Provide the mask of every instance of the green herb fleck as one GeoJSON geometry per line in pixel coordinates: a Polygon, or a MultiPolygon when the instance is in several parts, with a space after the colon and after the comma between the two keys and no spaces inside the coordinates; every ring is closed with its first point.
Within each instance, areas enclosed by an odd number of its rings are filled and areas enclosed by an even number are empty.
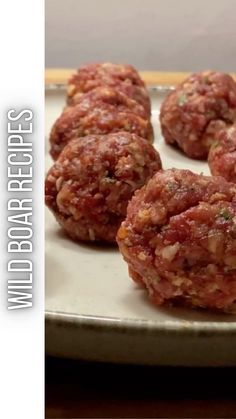
{"type": "Polygon", "coordinates": [[[211,111],[207,111],[206,110],[205,115],[208,119],[215,119],[215,114],[216,116],[215,112],[211,111]]]}
{"type": "Polygon", "coordinates": [[[168,182],[167,186],[170,191],[173,191],[175,188],[175,183],[169,182],[168,182]]]}
{"type": "Polygon", "coordinates": [[[165,231],[169,230],[169,226],[163,226],[162,228],[161,226],[161,231],[165,231]]]}
{"type": "Polygon", "coordinates": [[[209,82],[209,77],[207,75],[203,77],[203,82],[206,84],[210,83],[209,82]]]}
{"type": "Polygon", "coordinates": [[[235,267],[231,267],[228,266],[224,267],[224,272],[227,273],[235,269],[233,268],[235,267]]]}
{"type": "Polygon", "coordinates": [[[105,182],[110,183],[116,183],[116,179],[108,177],[105,177],[104,180],[105,182]]]}
{"type": "Polygon", "coordinates": [[[217,148],[219,144],[218,142],[214,142],[211,147],[213,149],[217,148]]]}
{"type": "Polygon", "coordinates": [[[222,211],[221,209],[220,216],[222,217],[226,220],[228,220],[232,219],[232,216],[231,215],[227,210],[223,209],[222,211]]]}
{"type": "Polygon", "coordinates": [[[131,129],[131,127],[129,123],[128,122],[124,124],[124,130],[126,131],[130,131],[131,129]]]}
{"type": "Polygon", "coordinates": [[[178,102],[179,106],[183,106],[186,102],[187,104],[187,98],[185,94],[183,94],[179,96],[178,102]]]}

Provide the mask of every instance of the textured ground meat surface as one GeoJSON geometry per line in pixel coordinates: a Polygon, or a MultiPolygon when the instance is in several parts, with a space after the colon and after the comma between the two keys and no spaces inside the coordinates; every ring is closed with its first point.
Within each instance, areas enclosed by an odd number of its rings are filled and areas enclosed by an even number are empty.
{"type": "Polygon", "coordinates": [[[120,111],[126,111],[128,110],[136,114],[145,119],[147,119],[146,111],[143,106],[136,101],[132,99],[128,96],[114,88],[109,86],[101,86],[81,95],[77,100],[76,104],[80,104],[85,111],[89,110],[93,106],[99,106],[104,104],[109,104],[114,106],[120,111]]]}
{"type": "Polygon", "coordinates": [[[156,173],[146,186],[137,191],[128,206],[127,217],[119,229],[117,239],[120,250],[128,264],[131,277],[147,287],[150,297],[156,304],[160,305],[166,302],[186,304],[191,306],[228,311],[235,310],[236,296],[236,185],[228,182],[221,177],[209,177],[198,175],[186,170],[172,169],[156,173]]]}
{"type": "Polygon", "coordinates": [[[115,242],[117,230],[126,215],[127,205],[135,190],[145,184],[155,172],[161,169],[161,162],[158,152],[148,142],[134,134],[123,132],[104,136],[93,135],[73,140],[65,147],[53,167],[49,170],[46,180],[46,204],[52,211],[60,224],[73,239],[87,241],[98,241],[115,242]]]}
{"type": "Polygon", "coordinates": [[[236,120],[236,84],[230,75],[218,72],[203,72],[193,74],[182,83],[172,92],[167,97],[164,101],[161,107],[160,118],[162,133],[167,143],[176,145],[185,152],[184,153],[190,157],[200,159],[206,159],[210,147],[214,141],[217,132],[226,125],[231,124],[236,120]]]}
{"type": "Polygon", "coordinates": [[[103,86],[108,86],[112,87],[138,102],[144,107],[147,116],[149,116],[151,108],[149,96],[144,83],[135,69],[129,65],[123,65],[108,63],[104,63],[100,64],[91,64],[85,65],[78,69],[78,71],[69,79],[67,93],[67,101],[68,105],[73,105],[77,103],[82,94],[92,90],[95,88],[103,86]]]}
{"type": "Polygon", "coordinates": [[[222,176],[227,180],[236,183],[236,125],[232,125],[230,128],[221,130],[216,138],[216,143],[213,144],[210,150],[208,157],[208,161],[212,175],[218,175],[222,176]]]}
{"type": "Polygon", "coordinates": [[[103,101],[97,102],[91,98],[86,98],[75,106],[66,108],[61,115],[56,121],[53,126],[49,138],[51,146],[50,154],[55,159],[57,158],[62,150],[69,141],[76,137],[81,137],[92,134],[106,134],[114,132],[125,131],[137,134],[139,136],[146,139],[150,142],[153,142],[153,129],[149,120],[145,119],[133,112],[129,108],[125,108],[124,104],[118,105],[103,101]]]}

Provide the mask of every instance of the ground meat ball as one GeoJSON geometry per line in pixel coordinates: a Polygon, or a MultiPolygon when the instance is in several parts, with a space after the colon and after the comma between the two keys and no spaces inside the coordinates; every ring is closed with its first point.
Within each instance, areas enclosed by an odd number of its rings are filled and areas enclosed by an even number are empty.
{"type": "Polygon", "coordinates": [[[100,106],[104,104],[108,104],[112,105],[116,107],[118,111],[126,111],[128,110],[132,112],[145,119],[147,119],[146,111],[143,106],[123,93],[118,91],[114,88],[107,86],[103,86],[94,89],[86,93],[81,95],[77,100],[76,104],[80,104],[82,108],[86,111],[95,106],[100,106]]]}
{"type": "Polygon", "coordinates": [[[69,79],[67,93],[67,101],[68,105],[73,105],[77,103],[82,94],[92,90],[95,88],[103,86],[110,86],[125,94],[129,97],[135,100],[143,106],[146,112],[149,117],[151,108],[149,96],[144,83],[135,69],[129,65],[122,65],[107,63],[101,64],[91,64],[83,66],[69,79]]]}
{"type": "Polygon", "coordinates": [[[50,153],[53,158],[56,159],[62,150],[69,141],[76,137],[82,137],[91,134],[107,134],[113,132],[125,131],[137,134],[139,136],[146,139],[151,143],[153,140],[153,130],[150,121],[142,118],[128,109],[125,110],[123,104],[121,107],[108,103],[100,103],[99,105],[90,100],[90,106],[88,106],[87,97],[84,104],[84,101],[73,107],[68,107],[56,121],[50,133],[50,139],[51,148],[50,153]]]}
{"type": "Polygon", "coordinates": [[[168,95],[161,107],[160,118],[162,133],[167,143],[176,145],[185,152],[185,154],[192,158],[203,159],[207,158],[208,152],[210,147],[214,141],[217,131],[226,125],[233,123],[236,119],[236,84],[231,76],[218,72],[202,72],[193,74],[168,95]]]}
{"type": "Polygon", "coordinates": [[[115,242],[117,230],[126,215],[127,204],[136,189],[144,185],[157,170],[161,169],[161,162],[158,152],[148,142],[134,134],[121,132],[104,136],[93,135],[70,141],[63,150],[58,159],[47,175],[46,182],[46,203],[53,213],[60,224],[73,239],[87,241],[100,241],[115,242]]]}
{"type": "Polygon", "coordinates": [[[209,177],[198,175],[186,170],[171,169],[166,171],[159,171],[144,187],[137,191],[128,206],[127,217],[119,229],[117,239],[120,250],[128,264],[131,277],[145,285],[152,300],[159,305],[166,302],[187,304],[193,306],[227,311],[232,310],[236,300],[236,185],[229,183],[221,177],[209,177]]]}
{"type": "Polygon", "coordinates": [[[78,91],[82,92],[86,92],[92,89],[97,86],[97,80],[103,80],[105,84],[109,84],[109,79],[112,78],[118,82],[132,83],[130,84],[146,87],[143,81],[134,67],[130,65],[116,64],[106,62],[104,63],[98,63],[88,64],[80,67],[75,74],[74,73],[69,81],[69,85],[75,85],[78,91]]]}
{"type": "Polygon", "coordinates": [[[212,175],[218,175],[222,176],[227,180],[236,183],[236,125],[234,125],[229,128],[220,131],[216,138],[216,143],[212,145],[208,157],[208,161],[212,175]]]}

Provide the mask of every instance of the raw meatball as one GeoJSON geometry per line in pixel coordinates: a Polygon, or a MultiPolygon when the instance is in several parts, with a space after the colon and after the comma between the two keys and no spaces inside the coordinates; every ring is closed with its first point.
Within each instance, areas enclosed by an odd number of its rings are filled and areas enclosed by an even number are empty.
{"type": "Polygon", "coordinates": [[[132,66],[107,63],[101,64],[90,64],[82,66],[69,80],[67,94],[67,101],[68,105],[72,105],[76,104],[81,95],[98,87],[105,86],[110,86],[123,93],[135,100],[143,106],[148,116],[150,115],[151,106],[149,97],[143,81],[136,70],[132,66]]]}
{"type": "Polygon", "coordinates": [[[125,131],[137,134],[139,136],[146,139],[150,142],[153,142],[153,129],[150,121],[141,117],[133,112],[128,108],[125,109],[124,103],[117,105],[101,101],[99,104],[91,98],[87,97],[74,107],[66,108],[59,118],[56,121],[51,131],[50,138],[51,149],[50,153],[53,159],[57,159],[61,151],[70,140],[76,137],[82,137],[91,134],[106,134],[114,132],[125,131]]]}
{"type": "Polygon", "coordinates": [[[101,86],[90,91],[84,94],[77,98],[76,105],[80,104],[82,108],[86,111],[95,106],[98,107],[104,104],[109,104],[114,106],[120,111],[126,111],[128,110],[136,114],[145,119],[147,119],[146,111],[143,106],[123,93],[119,91],[112,87],[106,86],[101,86]]]}
{"type": "Polygon", "coordinates": [[[227,180],[236,183],[236,125],[234,125],[229,128],[220,131],[216,139],[216,143],[212,145],[208,157],[208,161],[212,175],[218,175],[222,176],[227,180]]]}
{"type": "Polygon", "coordinates": [[[225,125],[233,123],[236,119],[236,84],[230,75],[225,74],[218,72],[202,72],[193,74],[182,83],[172,92],[167,97],[164,101],[161,107],[160,118],[162,133],[167,143],[176,145],[185,152],[184,153],[190,157],[198,159],[206,159],[211,146],[219,129],[223,128],[225,125]]]}
{"type": "Polygon", "coordinates": [[[87,241],[100,241],[115,242],[117,230],[126,215],[127,205],[135,190],[144,185],[157,170],[161,169],[161,162],[158,152],[148,142],[134,134],[121,132],[102,136],[94,135],[72,140],[63,150],[58,159],[47,175],[46,182],[46,203],[53,213],[60,224],[73,239],[87,241]]]}
{"type": "Polygon", "coordinates": [[[107,62],[103,63],[95,63],[84,65],[79,68],[76,73],[72,75],[71,79],[69,81],[69,85],[75,85],[78,91],[82,92],[86,92],[92,89],[97,86],[97,80],[103,80],[105,84],[109,84],[110,78],[118,82],[123,82],[145,87],[145,85],[143,81],[140,77],[137,71],[133,66],[129,65],[119,64],[115,64],[107,62]]]}
{"type": "Polygon", "coordinates": [[[235,309],[236,297],[236,185],[229,183],[221,177],[208,177],[195,174],[187,170],[170,169],[156,173],[146,186],[137,191],[128,206],[127,217],[119,229],[117,239],[120,250],[128,264],[131,277],[145,285],[151,298],[156,304],[160,305],[166,302],[191,305],[191,306],[228,311],[235,309]]]}

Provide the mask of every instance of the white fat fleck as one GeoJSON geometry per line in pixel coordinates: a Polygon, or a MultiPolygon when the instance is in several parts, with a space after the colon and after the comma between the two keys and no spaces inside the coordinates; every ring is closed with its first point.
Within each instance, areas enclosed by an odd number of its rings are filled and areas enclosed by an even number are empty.
{"type": "Polygon", "coordinates": [[[93,229],[89,228],[88,230],[90,239],[91,241],[95,241],[95,234],[93,229]]]}
{"type": "Polygon", "coordinates": [[[172,284],[178,287],[182,285],[185,281],[185,279],[180,277],[175,278],[173,281],[172,279],[172,284]]]}
{"type": "Polygon", "coordinates": [[[127,247],[131,247],[132,245],[132,244],[129,238],[125,238],[124,241],[124,242],[127,247]]]}
{"type": "Polygon", "coordinates": [[[236,314],[236,303],[234,303],[232,304],[223,311],[227,312],[225,313],[236,314]]]}
{"type": "Polygon", "coordinates": [[[56,181],[56,188],[58,192],[61,188],[63,181],[64,180],[62,176],[60,176],[56,181]]]}
{"type": "Polygon", "coordinates": [[[146,256],[144,252],[140,252],[138,255],[138,258],[143,261],[146,260],[146,256]]]}
{"type": "Polygon", "coordinates": [[[234,132],[235,128],[234,126],[230,126],[232,127],[228,128],[227,133],[229,140],[231,136],[234,132]]]}
{"type": "Polygon", "coordinates": [[[213,292],[220,290],[220,288],[217,283],[213,283],[209,285],[207,289],[207,292],[211,293],[215,293],[213,292]]]}
{"type": "Polygon", "coordinates": [[[148,281],[148,285],[152,285],[154,289],[155,287],[155,285],[161,281],[161,278],[157,273],[154,278],[149,276],[146,277],[147,281],[148,281]]]}
{"type": "Polygon", "coordinates": [[[219,242],[218,237],[214,235],[215,236],[209,236],[208,239],[208,248],[211,253],[216,253],[218,246],[219,242]]]}
{"type": "Polygon", "coordinates": [[[236,259],[234,255],[228,255],[230,256],[226,256],[224,260],[226,265],[230,267],[232,270],[232,268],[235,269],[236,267],[236,259]]]}
{"type": "Polygon", "coordinates": [[[148,209],[142,209],[144,210],[139,210],[138,215],[139,218],[142,219],[149,219],[150,215],[150,210],[148,209]]]}
{"type": "Polygon", "coordinates": [[[166,246],[162,249],[161,254],[163,258],[169,260],[167,261],[172,261],[176,255],[180,248],[180,245],[177,241],[175,244],[166,246]]]}

